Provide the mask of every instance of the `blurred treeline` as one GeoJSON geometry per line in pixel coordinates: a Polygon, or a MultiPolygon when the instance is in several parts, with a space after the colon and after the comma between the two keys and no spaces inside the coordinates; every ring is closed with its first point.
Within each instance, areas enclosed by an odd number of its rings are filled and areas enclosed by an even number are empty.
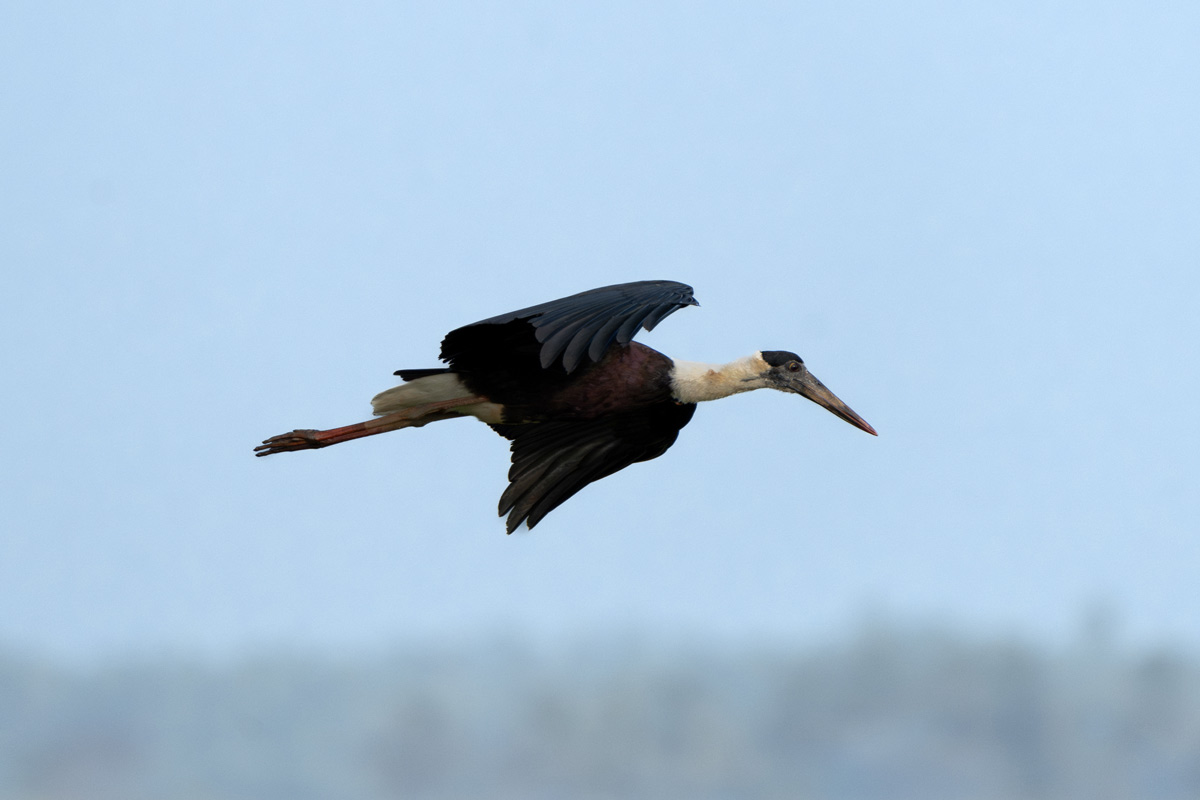
{"type": "Polygon", "coordinates": [[[872,798],[904,799],[1121,798],[1191,800],[1200,797],[1200,666],[1192,654],[1169,648],[1139,651],[1113,646],[1100,626],[1059,649],[1008,638],[874,624],[837,643],[806,647],[670,644],[632,637],[602,637],[569,646],[541,647],[506,642],[412,647],[376,657],[264,655],[220,662],[165,657],[76,670],[0,652],[0,797],[22,800],[61,798],[156,800],[221,798],[370,800],[376,798],[872,798]]]}

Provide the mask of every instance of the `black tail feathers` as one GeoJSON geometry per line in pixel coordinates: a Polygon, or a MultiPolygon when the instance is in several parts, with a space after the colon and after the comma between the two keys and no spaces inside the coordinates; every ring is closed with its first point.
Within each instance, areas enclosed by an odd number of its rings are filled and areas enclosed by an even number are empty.
{"type": "Polygon", "coordinates": [[[403,381],[407,382],[434,375],[450,373],[452,370],[448,368],[430,368],[428,369],[404,369],[395,371],[394,375],[400,376],[403,381]]]}

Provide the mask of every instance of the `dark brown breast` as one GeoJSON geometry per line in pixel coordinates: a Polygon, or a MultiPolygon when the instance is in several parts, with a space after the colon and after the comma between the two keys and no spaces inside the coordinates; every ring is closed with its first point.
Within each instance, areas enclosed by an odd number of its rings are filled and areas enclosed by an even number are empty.
{"type": "Polygon", "coordinates": [[[640,343],[633,342],[626,345],[612,345],[600,361],[574,375],[571,380],[549,397],[544,410],[554,416],[590,419],[671,401],[671,375],[673,364],[670,358],[640,343]]]}

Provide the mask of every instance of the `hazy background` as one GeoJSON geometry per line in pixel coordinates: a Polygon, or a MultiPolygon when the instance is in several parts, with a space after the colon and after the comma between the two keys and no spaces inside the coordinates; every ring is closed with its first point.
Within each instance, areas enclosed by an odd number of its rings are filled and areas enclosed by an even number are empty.
{"type": "Polygon", "coordinates": [[[621,633],[693,643],[733,660],[761,647],[807,652],[846,638],[865,616],[946,627],[972,640],[1023,640],[1037,653],[1061,653],[1087,607],[1106,608],[1121,648],[1188,653],[1200,646],[1196,344],[1200,339],[1200,11],[1193,3],[355,3],[9,3],[0,8],[0,260],[6,267],[0,333],[4,412],[0,419],[0,644],[19,661],[71,670],[171,657],[227,664],[279,649],[329,658],[514,639],[545,653],[621,633]],[[449,422],[309,453],[254,460],[250,448],[272,433],[360,421],[397,368],[435,366],[440,336],[457,325],[599,285],[658,277],[690,282],[703,306],[681,312],[641,340],[678,358],[721,362],[760,349],[790,349],[881,433],[871,438],[800,398],[762,392],[702,407],[668,455],[589,486],[532,532],[506,537],[494,511],[507,471],[506,442],[477,422],[449,422]]]}

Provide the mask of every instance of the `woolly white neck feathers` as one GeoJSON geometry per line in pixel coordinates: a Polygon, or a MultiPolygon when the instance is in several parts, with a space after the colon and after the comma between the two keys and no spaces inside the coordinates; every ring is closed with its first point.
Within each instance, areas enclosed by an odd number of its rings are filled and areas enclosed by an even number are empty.
{"type": "Polygon", "coordinates": [[[672,393],[675,399],[682,403],[695,403],[723,398],[734,394],[767,387],[767,383],[763,375],[771,368],[759,352],[726,364],[721,365],[675,360],[672,376],[672,393]]]}

